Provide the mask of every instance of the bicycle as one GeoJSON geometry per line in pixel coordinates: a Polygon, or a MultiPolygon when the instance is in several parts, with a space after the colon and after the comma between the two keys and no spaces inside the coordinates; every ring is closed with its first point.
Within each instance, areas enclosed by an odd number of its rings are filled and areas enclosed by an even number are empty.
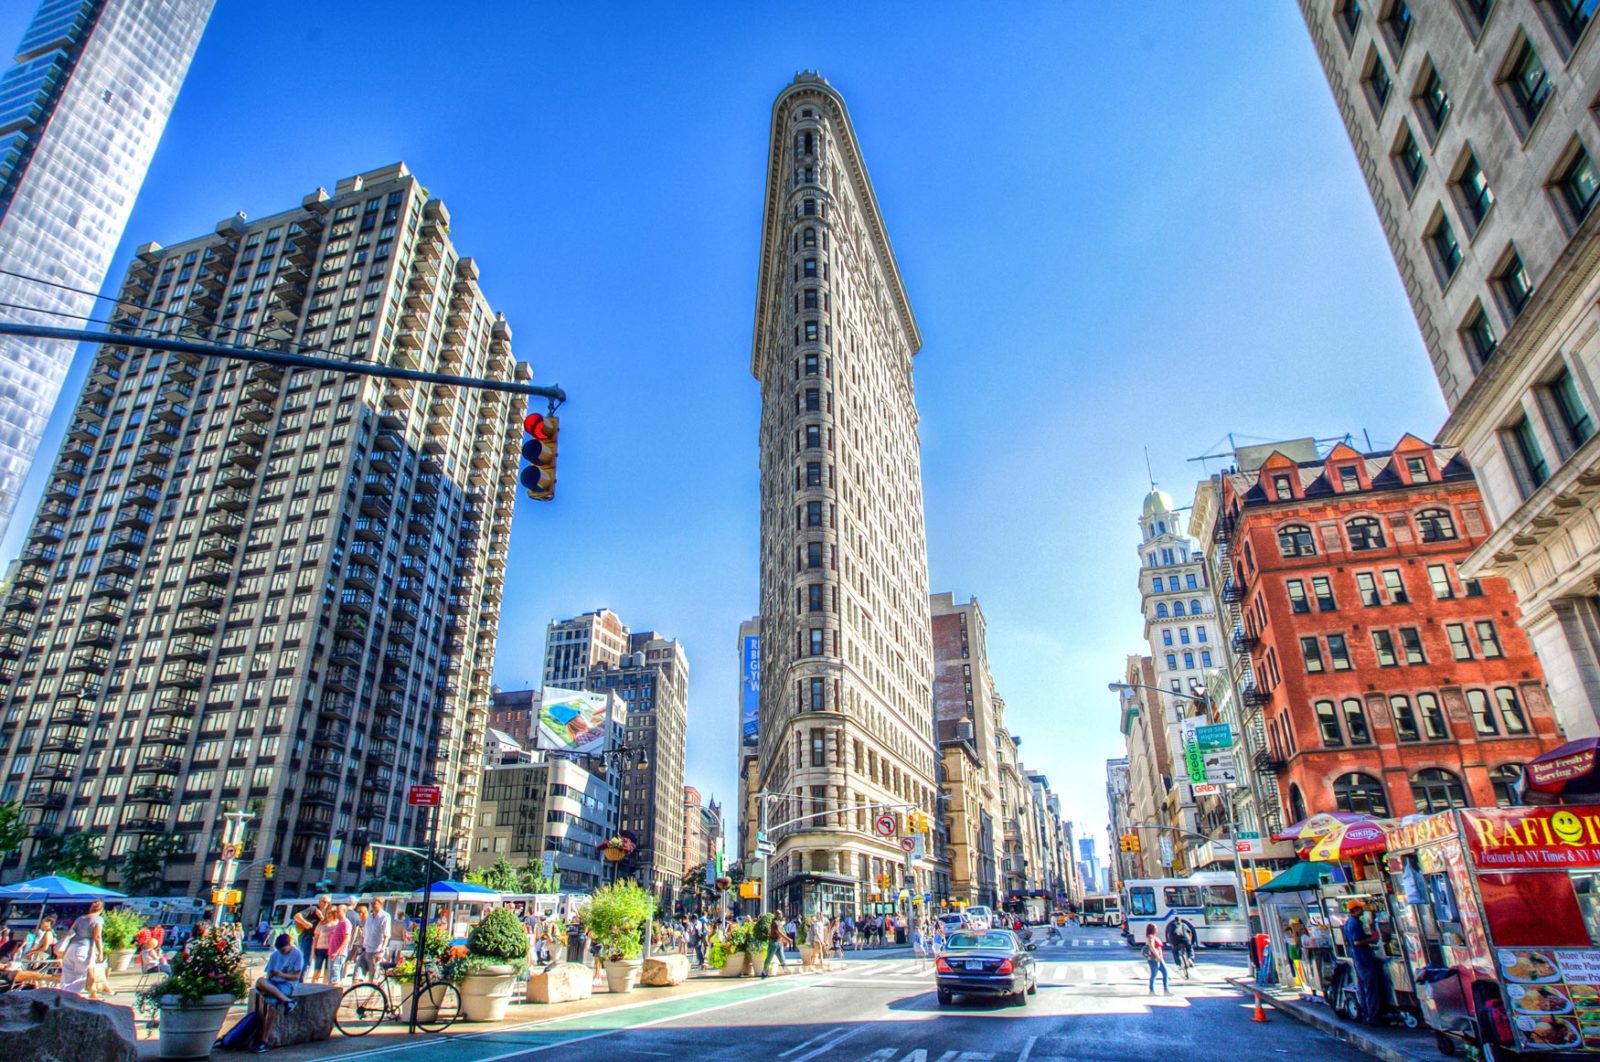
{"type": "MultiPolygon", "coordinates": [[[[410,1018],[413,985],[408,981],[400,982],[386,976],[383,981],[365,981],[356,983],[343,992],[335,1015],[335,1025],[344,1036],[364,1036],[385,1020],[408,1022],[410,1018]],[[391,984],[397,986],[394,995],[389,988],[391,984]]],[[[428,1033],[442,1032],[462,1016],[460,993],[455,985],[439,976],[436,970],[429,968],[417,990],[416,1025],[428,1033]]]]}
{"type": "Polygon", "coordinates": [[[1194,967],[1193,948],[1186,945],[1177,949],[1178,953],[1177,958],[1185,980],[1189,980],[1194,967]]]}

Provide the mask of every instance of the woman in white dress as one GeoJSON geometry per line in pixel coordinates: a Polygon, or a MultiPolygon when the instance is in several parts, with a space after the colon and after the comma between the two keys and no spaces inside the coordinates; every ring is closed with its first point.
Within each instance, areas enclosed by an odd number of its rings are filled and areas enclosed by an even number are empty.
{"type": "Polygon", "coordinates": [[[102,934],[104,902],[96,900],[90,904],[88,913],[75,920],[71,927],[71,939],[61,959],[61,990],[75,994],[82,994],[86,987],[90,964],[104,961],[102,934]]]}

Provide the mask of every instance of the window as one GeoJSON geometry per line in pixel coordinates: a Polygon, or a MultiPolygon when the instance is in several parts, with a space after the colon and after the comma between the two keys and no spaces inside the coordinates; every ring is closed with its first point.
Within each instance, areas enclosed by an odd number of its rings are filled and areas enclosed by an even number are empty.
{"type": "Polygon", "coordinates": [[[820,462],[808,462],[806,466],[805,477],[805,485],[808,487],[817,487],[822,485],[822,466],[820,462]]]}
{"type": "Polygon", "coordinates": [[[1273,477],[1274,493],[1277,500],[1286,500],[1293,497],[1292,483],[1289,476],[1279,475],[1273,477]]]}
{"type": "Polygon", "coordinates": [[[1549,8],[1560,29],[1565,35],[1569,44],[1576,44],[1593,17],[1597,6],[1596,0],[1550,0],[1549,8]]]}
{"type": "Polygon", "coordinates": [[[1423,79],[1417,98],[1418,102],[1427,118],[1435,139],[1449,115],[1451,107],[1450,98],[1443,85],[1437,70],[1430,62],[1427,68],[1427,76],[1423,79]]]}
{"type": "Polygon", "coordinates": [[[810,731],[810,767],[821,767],[826,766],[826,751],[825,730],[813,727],[810,731]]]}
{"type": "Polygon", "coordinates": [[[1352,549],[1357,551],[1383,548],[1386,543],[1380,522],[1375,517],[1358,517],[1349,521],[1346,526],[1352,549]]]}
{"type": "Polygon", "coordinates": [[[824,639],[825,633],[823,629],[819,628],[811,628],[809,631],[809,653],[814,656],[818,656],[824,654],[824,639]]]}
{"type": "Polygon", "coordinates": [[[1406,467],[1411,482],[1416,483],[1428,481],[1430,477],[1426,459],[1421,457],[1407,457],[1406,462],[1406,467]]]}
{"type": "Polygon", "coordinates": [[[1333,669],[1337,671],[1350,670],[1352,665],[1344,635],[1331,633],[1326,636],[1333,669]]]}
{"type": "Polygon", "coordinates": [[[810,711],[822,711],[825,707],[826,678],[815,677],[808,680],[810,711]]]}
{"type": "Polygon", "coordinates": [[[1418,811],[1426,815],[1450,809],[1468,806],[1464,789],[1459,779],[1448,771],[1436,768],[1419,771],[1411,780],[1412,795],[1418,811]]]}
{"type": "Polygon", "coordinates": [[[1367,607],[1381,606],[1381,600],[1374,575],[1369,572],[1358,572],[1355,576],[1360,602],[1367,607]]]}
{"type": "Polygon", "coordinates": [[[1336,602],[1331,587],[1330,580],[1325,576],[1317,576],[1312,579],[1313,593],[1316,598],[1319,611],[1336,611],[1336,602]]]}
{"type": "Polygon", "coordinates": [[[1485,659],[1495,659],[1503,656],[1503,650],[1498,638],[1495,624],[1490,620],[1480,620],[1475,622],[1475,629],[1479,640],[1481,653],[1485,659]]]}
{"type": "Polygon", "coordinates": [[[1175,653],[1167,653],[1166,658],[1167,668],[1170,670],[1177,670],[1177,659],[1175,653]]]}
{"type": "Polygon", "coordinates": [[[1472,35],[1475,40],[1493,6],[1494,0],[1458,0],[1458,4],[1467,22],[1472,35]]]}
{"type": "Polygon", "coordinates": [[[1461,329],[1463,341],[1472,357],[1480,368],[1493,356],[1498,346],[1498,341],[1492,325],[1481,303],[1476,305],[1474,310],[1461,329]]]}
{"type": "Polygon", "coordinates": [[[1364,702],[1357,698],[1347,698],[1342,703],[1345,725],[1351,745],[1365,745],[1372,743],[1372,738],[1365,714],[1364,702]]]}
{"type": "Polygon", "coordinates": [[[1291,782],[1290,791],[1290,818],[1297,822],[1307,817],[1307,811],[1303,795],[1298,785],[1291,782]]]}
{"type": "Polygon", "coordinates": [[[1446,629],[1454,659],[1458,661],[1465,661],[1475,659],[1467,636],[1465,625],[1460,623],[1446,624],[1446,629]]]}
{"type": "Polygon", "coordinates": [[[1401,741],[1418,741],[1419,737],[1415,716],[1409,698],[1402,694],[1392,694],[1389,698],[1389,706],[1397,739],[1401,741]]]}
{"type": "Polygon", "coordinates": [[[822,558],[822,544],[815,542],[806,543],[806,567],[814,569],[818,569],[823,567],[822,558]]]}
{"type": "Polygon", "coordinates": [[[1365,78],[1365,82],[1369,95],[1369,101],[1375,113],[1383,111],[1391,92],[1392,81],[1383,63],[1374,50],[1370,58],[1369,67],[1365,78]]]}
{"type": "Polygon", "coordinates": [[[824,611],[824,584],[814,584],[807,585],[807,611],[814,612],[824,611]]]}
{"type": "Polygon", "coordinates": [[[1402,124],[1402,132],[1394,151],[1394,160],[1401,176],[1408,198],[1415,192],[1426,170],[1426,160],[1413,133],[1408,125],[1402,124]]]}
{"type": "Polygon", "coordinates": [[[1427,663],[1418,628],[1404,627],[1399,629],[1402,651],[1407,665],[1421,665],[1427,663]]]}
{"type": "Polygon", "coordinates": [[[1488,736],[1497,735],[1499,730],[1488,692],[1480,689],[1468,689],[1466,695],[1470,714],[1478,734],[1488,736]]]}
{"type": "Polygon", "coordinates": [[[1377,778],[1361,773],[1350,773],[1336,779],[1333,788],[1337,808],[1342,811],[1381,818],[1388,817],[1390,813],[1383,784],[1377,778]]]}
{"type": "Polygon", "coordinates": [[[823,526],[823,506],[821,501],[810,501],[805,504],[805,526],[811,528],[818,528],[823,526]]]}
{"type": "Polygon", "coordinates": [[[1519,315],[1531,299],[1534,288],[1519,254],[1513,252],[1496,275],[1496,281],[1513,319],[1519,315]]]}
{"type": "Polygon", "coordinates": [[[1323,744],[1328,747],[1342,747],[1344,743],[1343,734],[1340,727],[1334,702],[1330,701],[1319,701],[1314,704],[1323,744]]]}
{"type": "Polygon", "coordinates": [[[1358,474],[1354,466],[1343,466],[1337,469],[1341,492],[1354,492],[1360,489],[1358,474]]]}
{"type": "Polygon", "coordinates": [[[1416,696],[1417,706],[1421,714],[1424,732],[1429,740],[1442,740],[1448,737],[1448,730],[1442,709],[1437,695],[1430,692],[1422,692],[1416,696]]]}
{"type": "Polygon", "coordinates": [[[1440,210],[1428,232],[1427,237],[1441,285],[1445,285],[1456,273],[1462,260],[1462,251],[1447,217],[1440,210]]]}
{"type": "Polygon", "coordinates": [[[1308,673],[1319,673],[1325,670],[1320,644],[1316,637],[1301,637],[1300,643],[1305,663],[1305,668],[1308,673]]]}
{"type": "Polygon", "coordinates": [[[1436,600],[1446,600],[1451,599],[1455,596],[1447,566],[1439,563],[1428,567],[1430,583],[1436,600]]]}
{"type": "Polygon", "coordinates": [[[1281,555],[1286,558],[1295,557],[1316,556],[1316,549],[1309,526],[1296,524],[1281,528],[1278,533],[1278,541],[1281,555]]]}
{"type": "Polygon", "coordinates": [[[1510,807],[1518,805],[1517,788],[1522,776],[1522,766],[1515,764],[1507,764],[1493,769],[1488,773],[1495,795],[1497,807],[1510,807]]]}
{"type": "Polygon", "coordinates": [[[1529,42],[1524,38],[1519,51],[1508,69],[1505,83],[1525,130],[1531,127],[1542,112],[1552,92],[1552,87],[1543,64],[1529,42]]]}
{"type": "Polygon", "coordinates": [[[1305,614],[1310,612],[1310,608],[1302,581],[1298,579],[1291,579],[1286,581],[1286,588],[1291,607],[1292,614],[1305,614]]]}
{"type": "Polygon", "coordinates": [[[1549,470],[1528,416],[1523,416],[1511,429],[1511,435],[1513,439],[1525,473],[1535,490],[1549,479],[1549,470]]]}
{"type": "Polygon", "coordinates": [[[1483,596],[1483,591],[1480,582],[1476,579],[1466,577],[1460,572],[1458,564],[1456,573],[1458,578],[1462,583],[1465,596],[1469,598],[1483,596]]]}
{"type": "Polygon", "coordinates": [[[1486,177],[1474,153],[1469,150],[1455,183],[1458,197],[1463,213],[1468,218],[1470,230],[1476,232],[1494,203],[1494,195],[1486,177]]]}
{"type": "Polygon", "coordinates": [[[1403,48],[1409,37],[1413,21],[1411,13],[1405,0],[1396,0],[1385,19],[1385,24],[1397,49],[1403,48]]]}
{"type": "Polygon", "coordinates": [[[1451,514],[1446,509],[1424,509],[1415,515],[1422,543],[1454,540],[1458,537],[1451,514]]]}
{"type": "Polygon", "coordinates": [[[1388,630],[1373,630],[1371,634],[1378,663],[1382,667],[1392,667],[1399,666],[1392,635],[1388,630]]]}
{"type": "Polygon", "coordinates": [[[1574,222],[1581,222],[1592,209],[1600,190],[1600,181],[1597,177],[1595,167],[1586,151],[1580,147],[1558,177],[1557,186],[1574,222]]]}
{"type": "Polygon", "coordinates": [[[821,426],[812,424],[806,425],[804,430],[805,448],[810,449],[816,449],[821,448],[821,426]]]}
{"type": "Polygon", "coordinates": [[[820,390],[816,388],[809,388],[805,390],[804,403],[804,409],[807,411],[821,411],[820,390]]]}
{"type": "Polygon", "coordinates": [[[1161,632],[1163,645],[1169,647],[1173,645],[1173,639],[1171,629],[1166,629],[1161,632]]]}
{"type": "Polygon", "coordinates": [[[1564,365],[1548,386],[1559,416],[1567,433],[1569,442],[1575,450],[1588,441],[1594,434],[1593,421],[1579,394],[1575,380],[1569,368],[1564,365]]]}
{"type": "Polygon", "coordinates": [[[1496,688],[1495,695],[1499,708],[1501,721],[1507,734],[1522,734],[1528,732],[1528,724],[1522,707],[1514,690],[1508,687],[1496,688]]]}
{"type": "Polygon", "coordinates": [[[1348,40],[1354,37],[1360,22],[1362,14],[1362,10],[1359,0],[1345,0],[1337,10],[1338,17],[1348,40]]]}

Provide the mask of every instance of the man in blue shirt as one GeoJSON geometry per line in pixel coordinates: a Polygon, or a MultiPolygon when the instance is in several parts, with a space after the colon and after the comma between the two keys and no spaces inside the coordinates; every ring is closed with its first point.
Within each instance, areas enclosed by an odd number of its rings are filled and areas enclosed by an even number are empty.
{"type": "Polygon", "coordinates": [[[252,1053],[264,1053],[268,1042],[279,1012],[288,1013],[297,1005],[292,998],[295,987],[301,980],[305,967],[304,956],[294,946],[288,934],[284,933],[276,937],[275,948],[266,965],[265,976],[255,983],[251,1010],[256,1014],[259,1025],[256,1042],[251,1048],[252,1053]]]}

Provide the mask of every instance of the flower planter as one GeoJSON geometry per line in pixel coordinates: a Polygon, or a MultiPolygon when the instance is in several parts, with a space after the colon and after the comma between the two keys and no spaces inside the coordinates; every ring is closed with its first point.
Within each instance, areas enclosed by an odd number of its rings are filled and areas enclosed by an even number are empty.
{"type": "MultiPolygon", "coordinates": [[[[418,998],[416,1008],[416,1017],[419,1022],[432,1022],[438,1017],[438,1001],[435,991],[430,988],[418,998]]],[[[400,1005],[400,1017],[402,1022],[410,1022],[412,994],[409,987],[400,1005]]]]}
{"type": "Polygon", "coordinates": [[[613,993],[625,993],[631,991],[638,984],[643,964],[643,959],[605,960],[604,969],[609,991],[613,993]]]}
{"type": "Polygon", "coordinates": [[[159,1038],[159,1059],[187,1059],[208,1057],[234,1000],[234,995],[225,993],[203,996],[198,1004],[185,1004],[177,995],[161,996],[160,1001],[159,1038]]]}
{"type": "Polygon", "coordinates": [[[601,850],[604,858],[608,861],[613,862],[619,862],[625,857],[626,853],[620,848],[606,848],[601,850]]]}
{"type": "Polygon", "coordinates": [[[121,948],[108,951],[107,956],[110,973],[122,973],[130,970],[136,951],[132,948],[121,948]]]}
{"type": "Polygon", "coordinates": [[[732,953],[726,960],[721,968],[721,975],[727,977],[738,977],[744,975],[746,963],[744,951],[732,953]]]}
{"type": "Polygon", "coordinates": [[[816,946],[808,944],[800,944],[798,948],[801,958],[802,966],[806,967],[810,967],[818,963],[819,956],[818,954],[819,950],[816,946]]]}
{"type": "Polygon", "coordinates": [[[508,965],[498,965],[480,969],[462,977],[458,984],[466,1020],[474,1022],[497,1022],[504,1019],[512,994],[515,977],[515,967],[508,965]]]}
{"type": "Polygon", "coordinates": [[[549,956],[548,963],[558,963],[565,962],[567,958],[567,945],[564,943],[546,942],[546,949],[549,956]]]}

